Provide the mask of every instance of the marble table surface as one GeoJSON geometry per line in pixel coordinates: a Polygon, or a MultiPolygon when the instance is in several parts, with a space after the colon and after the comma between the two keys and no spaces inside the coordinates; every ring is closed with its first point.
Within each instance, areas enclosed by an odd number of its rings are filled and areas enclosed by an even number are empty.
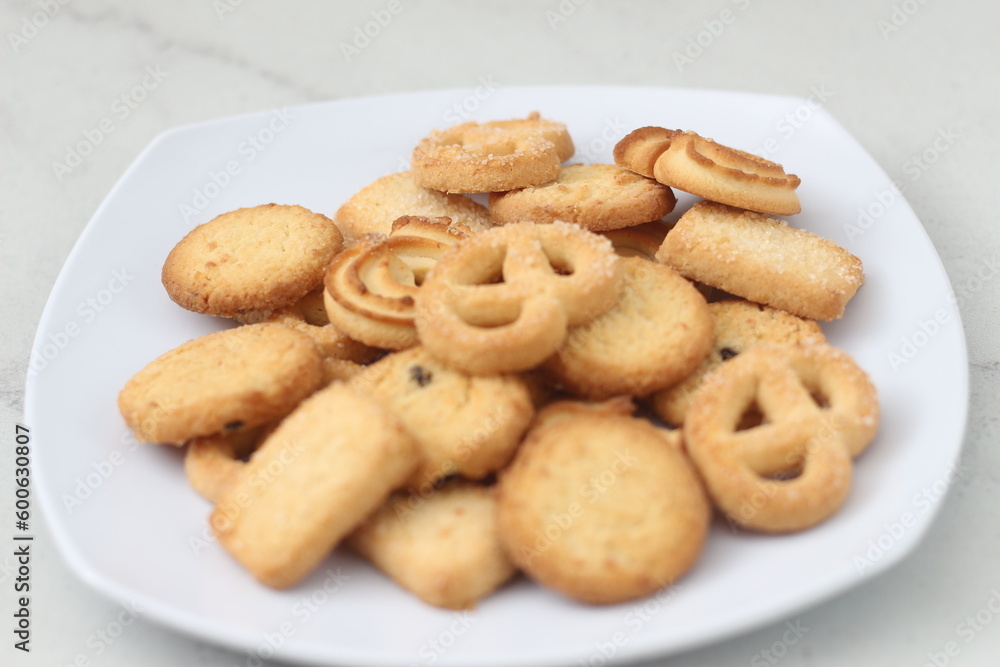
{"type": "MultiPolygon", "coordinates": [[[[1000,40],[1000,4],[984,1],[879,0],[875,1],[713,0],[701,3],[577,0],[467,2],[398,0],[363,2],[188,0],[167,3],[115,0],[5,0],[0,6],[5,45],[0,46],[0,262],[4,335],[0,338],[0,391],[4,455],[0,464],[0,533],[9,539],[14,517],[14,424],[23,423],[25,376],[35,333],[49,290],[81,231],[122,173],[155,136],[177,125],[296,104],[392,92],[516,84],[614,84],[748,91],[806,97],[823,91],[823,104],[894,179],[913,181],[905,195],[934,243],[956,290],[964,290],[960,305],[969,354],[969,416],[961,462],[967,472],[954,483],[930,532],[911,556],[878,578],[795,616],[728,640],[651,663],[690,667],[716,665],[995,665],[1000,651],[1000,431],[997,315],[1000,308],[1000,281],[994,281],[1000,238],[994,209],[982,194],[999,174],[992,153],[1000,150],[1000,40]],[[68,154],[88,136],[93,147],[77,159],[68,154]]],[[[0,557],[0,614],[4,640],[0,662],[11,665],[245,665],[246,656],[176,634],[140,617],[109,641],[99,634],[122,612],[116,603],[95,593],[68,570],[48,536],[44,517],[36,514],[32,574],[32,652],[13,649],[16,562],[6,547],[0,557]]]]}

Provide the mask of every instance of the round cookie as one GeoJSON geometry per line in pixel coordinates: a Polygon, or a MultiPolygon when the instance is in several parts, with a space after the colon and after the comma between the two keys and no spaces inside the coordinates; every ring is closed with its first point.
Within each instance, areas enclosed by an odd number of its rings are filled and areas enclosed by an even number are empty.
{"type": "Polygon", "coordinates": [[[565,124],[543,119],[535,111],[526,118],[482,123],[468,122],[442,130],[435,130],[418,144],[411,156],[411,168],[418,183],[426,187],[449,193],[501,192],[543,183],[556,179],[561,163],[571,157],[575,149],[565,124]]]}
{"type": "Polygon", "coordinates": [[[826,339],[818,323],[813,320],[807,320],[777,309],[740,299],[729,299],[707,304],[714,322],[715,342],[713,349],[698,368],[681,382],[652,395],[651,404],[657,415],[666,423],[677,426],[682,425],[693,395],[707,374],[725,361],[757,345],[768,343],[825,343],[826,339]]]}
{"type": "Polygon", "coordinates": [[[681,451],[664,440],[658,429],[647,421],[629,416],[631,401],[617,400],[599,406],[559,401],[540,412],[510,467],[501,474],[497,489],[497,517],[501,540],[514,563],[531,578],[576,600],[607,605],[641,597],[675,582],[691,568],[701,552],[710,523],[710,506],[694,468],[681,451]]]}
{"type": "Polygon", "coordinates": [[[778,215],[797,214],[801,208],[795,192],[801,181],[796,175],[786,174],[782,166],[749,153],[728,147],[688,131],[670,130],[658,127],[642,127],[625,136],[614,148],[614,158],[616,163],[638,173],[655,179],[661,183],[713,201],[756,211],[778,215]]]}
{"type": "Polygon", "coordinates": [[[534,415],[534,408],[529,390],[522,379],[516,375],[471,376],[436,361],[422,346],[392,354],[369,366],[350,379],[349,384],[361,392],[377,397],[399,418],[417,442],[421,451],[421,462],[407,481],[410,489],[425,490],[441,479],[454,474],[477,480],[497,471],[508,463],[534,415]]]}
{"type": "Polygon", "coordinates": [[[421,186],[415,180],[412,172],[402,172],[381,177],[356,193],[337,210],[333,219],[349,241],[355,241],[371,233],[389,235],[394,221],[403,216],[448,217],[456,224],[464,225],[474,233],[487,229],[492,225],[488,210],[483,206],[469,198],[459,194],[448,194],[421,186]]]}
{"type": "Polygon", "coordinates": [[[712,319],[704,298],[691,283],[669,268],[637,257],[627,257],[620,260],[623,279],[617,298],[605,312],[587,323],[569,330],[566,340],[541,368],[553,382],[572,393],[592,399],[600,399],[620,395],[645,395],[681,380],[698,367],[712,347],[712,319]]]}
{"type": "Polygon", "coordinates": [[[489,202],[490,215],[495,223],[500,224],[522,221],[549,223],[559,220],[574,223],[592,231],[601,231],[634,226],[662,218],[673,210],[676,200],[670,188],[617,165],[597,164],[575,164],[563,167],[554,181],[509,192],[491,194],[489,202]]]}
{"type": "Polygon", "coordinates": [[[467,609],[495,590],[514,575],[515,569],[503,550],[496,529],[495,502],[491,488],[461,480],[451,480],[425,497],[397,492],[347,539],[347,543],[403,587],[431,605],[449,609],[467,609]]]}
{"type": "Polygon", "coordinates": [[[326,266],[343,247],[343,236],[332,220],[302,207],[269,204],[229,212],[197,227],[184,237],[168,255],[162,269],[162,282],[171,299],[186,309],[205,314],[234,317],[244,313],[277,309],[293,304],[321,284],[326,266]]]}
{"type": "Polygon", "coordinates": [[[322,379],[321,358],[314,342],[306,335],[276,322],[242,326],[209,334],[190,341],[160,356],[134,375],[125,385],[118,397],[119,411],[139,441],[180,445],[193,437],[257,426],[281,418],[318,387],[322,379]]]}

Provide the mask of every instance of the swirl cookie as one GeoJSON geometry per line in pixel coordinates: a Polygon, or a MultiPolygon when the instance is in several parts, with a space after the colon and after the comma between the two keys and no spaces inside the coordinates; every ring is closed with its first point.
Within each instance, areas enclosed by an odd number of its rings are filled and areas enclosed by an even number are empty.
{"type": "Polygon", "coordinates": [[[162,269],[162,282],[171,299],[188,310],[218,316],[237,317],[244,313],[277,309],[293,304],[321,284],[326,267],[343,246],[343,236],[331,219],[298,206],[283,206],[270,204],[228,212],[195,228],[176,245],[168,255],[162,269]]]}
{"type": "Polygon", "coordinates": [[[853,457],[860,455],[873,438],[880,418],[876,390],[867,376],[846,353],[826,345],[760,345],[719,366],[705,380],[692,401],[684,423],[684,440],[715,504],[733,521],[752,530],[779,533],[803,530],[828,518],[841,506],[850,491],[853,457]],[[761,415],[751,426],[741,426],[750,412],[761,415]]]}
{"type": "Polygon", "coordinates": [[[306,335],[277,323],[261,323],[215,332],[187,342],[152,361],[127,382],[118,397],[119,411],[139,441],[180,445],[194,437],[258,426],[281,418],[318,387],[322,379],[321,359],[314,342],[306,335]]]}
{"type": "Polygon", "coordinates": [[[593,231],[599,231],[629,227],[660,219],[673,210],[676,200],[670,188],[617,165],[595,164],[576,164],[563,167],[554,181],[509,192],[490,194],[489,205],[491,219],[498,224],[522,221],[549,223],[558,220],[574,223],[593,231]]]}
{"type": "Polygon", "coordinates": [[[531,578],[574,599],[596,604],[611,604],[645,596],[678,580],[692,567],[701,552],[709,527],[710,507],[694,467],[676,447],[670,445],[651,423],[630,416],[631,401],[617,400],[599,406],[559,401],[542,410],[509,468],[502,473],[497,488],[497,520],[502,541],[513,562],[531,578]]]}
{"type": "Polygon", "coordinates": [[[623,279],[617,299],[605,313],[582,325],[571,329],[565,341],[542,368],[557,385],[575,394],[593,399],[607,398],[618,395],[644,395],[678,382],[698,367],[711,350],[713,339],[712,319],[706,301],[692,284],[668,267],[635,257],[621,259],[623,279]]]}
{"type": "Polygon", "coordinates": [[[350,380],[351,386],[382,401],[401,421],[416,441],[421,452],[421,461],[406,483],[409,488],[422,491],[432,487],[437,481],[454,474],[478,481],[508,464],[534,414],[531,396],[524,382],[517,375],[472,376],[447,366],[432,358],[423,347],[416,347],[389,356],[367,367],[350,380]]]}
{"type": "Polygon", "coordinates": [[[415,314],[414,301],[427,272],[458,239],[449,235],[444,242],[425,236],[394,235],[386,238],[371,235],[339,254],[330,265],[324,280],[324,304],[330,321],[355,339],[372,346],[396,350],[411,347],[419,342],[414,321],[415,314]]]}
{"type": "Polygon", "coordinates": [[[416,326],[421,341],[433,356],[474,375],[528,370],[553,353],[564,340],[568,327],[586,322],[602,312],[614,301],[621,278],[618,259],[609,241],[569,223],[544,224],[518,223],[493,228],[461,243],[441,258],[416,296],[416,326]]]}
{"type": "Polygon", "coordinates": [[[492,225],[488,211],[485,207],[465,196],[454,194],[447,194],[421,186],[414,179],[413,172],[402,172],[381,177],[353,195],[337,211],[334,220],[348,241],[353,242],[371,233],[389,235],[394,221],[403,216],[449,217],[454,223],[464,225],[474,233],[487,229],[492,225]]]}
{"type": "Polygon", "coordinates": [[[400,493],[395,494],[347,539],[347,544],[387,574],[398,584],[428,604],[449,609],[467,609],[494,591],[514,575],[515,569],[502,549],[496,527],[495,504],[491,488],[459,480],[446,483],[414,506],[413,497],[400,493]]]}
{"type": "Polygon", "coordinates": [[[701,201],[687,211],[667,235],[657,255],[658,260],[672,267],[686,277],[749,300],[785,310],[803,318],[828,321],[842,317],[846,305],[862,284],[864,277],[861,261],[828,239],[789,226],[781,219],[712,202],[701,201]]]}
{"type": "Polygon", "coordinates": [[[730,148],[693,133],[654,127],[642,127],[625,136],[614,148],[614,159],[617,164],[667,185],[716,202],[776,215],[788,215],[798,213],[801,209],[795,190],[801,181],[797,176],[786,174],[781,165],[742,151],[730,148]]]}
{"type": "Polygon", "coordinates": [[[290,587],[307,575],[336,545],[387,500],[388,496],[411,474],[418,457],[417,448],[399,421],[377,401],[357,392],[337,382],[309,397],[267,437],[232,485],[219,498],[209,522],[221,545],[263,584],[277,588],[290,587]]]}
{"type": "Polygon", "coordinates": [[[714,348],[698,368],[681,382],[654,394],[651,398],[652,406],[657,415],[667,423],[677,426],[683,425],[685,415],[693,395],[707,374],[725,361],[757,345],[768,343],[783,344],[789,343],[808,344],[826,343],[826,338],[817,322],[801,318],[781,310],[739,299],[728,299],[708,304],[714,325],[714,348]]]}
{"type": "Polygon", "coordinates": [[[501,192],[548,182],[558,177],[561,163],[573,156],[574,146],[564,124],[543,119],[535,112],[523,119],[479,123],[468,122],[442,130],[435,130],[418,144],[411,156],[411,168],[418,183],[425,187],[449,193],[501,192]]]}

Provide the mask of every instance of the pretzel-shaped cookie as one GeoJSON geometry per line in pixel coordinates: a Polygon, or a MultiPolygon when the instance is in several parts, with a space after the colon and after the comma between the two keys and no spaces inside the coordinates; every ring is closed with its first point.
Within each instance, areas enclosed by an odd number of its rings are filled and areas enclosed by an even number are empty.
{"type": "Polygon", "coordinates": [[[824,344],[814,345],[765,345],[753,348],[726,362],[708,376],[694,397],[684,422],[684,437],[689,453],[696,464],[716,505],[736,523],[759,531],[777,533],[801,530],[823,521],[839,509],[848,494],[852,476],[852,458],[858,456],[874,437],[879,417],[876,390],[867,376],[845,352],[824,344]]]}
{"type": "Polygon", "coordinates": [[[784,215],[798,213],[801,209],[795,190],[801,182],[797,176],[785,173],[781,165],[752,154],[722,145],[689,131],[670,130],[658,127],[642,127],[625,136],[614,148],[614,158],[616,163],[642,175],[653,178],[662,183],[713,201],[765,213],[784,215]]]}
{"type": "Polygon", "coordinates": [[[425,275],[438,259],[459,237],[453,235],[451,243],[422,236],[398,235],[387,238],[371,235],[335,257],[328,269],[325,279],[324,301],[330,321],[353,338],[372,346],[396,350],[411,347],[419,342],[414,325],[414,298],[425,275]]]}
{"type": "Polygon", "coordinates": [[[433,132],[420,142],[411,154],[411,169],[417,182],[424,187],[449,193],[470,192],[500,192],[548,182],[558,177],[561,162],[572,156],[575,148],[564,124],[542,119],[536,111],[526,118],[483,123],[469,122],[433,132]]]}
{"type": "Polygon", "coordinates": [[[490,229],[459,244],[439,261],[416,296],[416,325],[420,339],[434,357],[472,374],[525,371],[551,355],[566,337],[568,327],[588,321],[614,304],[621,276],[618,259],[609,240],[568,223],[557,222],[550,224],[517,223],[490,229]]]}

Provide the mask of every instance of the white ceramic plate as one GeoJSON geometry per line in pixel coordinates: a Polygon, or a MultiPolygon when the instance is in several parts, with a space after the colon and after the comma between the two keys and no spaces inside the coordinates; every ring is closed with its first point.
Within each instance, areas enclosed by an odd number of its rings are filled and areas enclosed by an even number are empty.
{"type": "Polygon", "coordinates": [[[834,119],[812,100],[708,91],[603,87],[480,88],[346,100],[265,112],[174,129],[158,137],[124,174],[87,226],[59,276],[39,326],[27,391],[27,419],[33,431],[37,491],[60,550],[74,571],[99,591],[176,630],[241,651],[248,665],[270,656],[309,663],[369,665],[416,664],[520,665],[599,664],[611,653],[623,660],[657,656],[705,644],[789,617],[883,571],[914,548],[934,517],[960,451],[967,405],[967,365],[962,328],[946,274],[918,219],[876,163],[834,119]],[[800,176],[802,209],[791,223],[829,237],[862,258],[868,278],[842,320],[824,327],[832,342],[848,350],[873,377],[883,402],[884,420],[876,441],[857,463],[855,484],[847,503],[834,518],[813,530],[780,538],[734,532],[716,524],[698,566],[678,586],[646,601],[607,607],[583,607],[521,580],[482,603],[476,611],[458,614],[425,607],[349,553],[337,552],[309,579],[291,591],[275,592],[258,585],[215,544],[205,526],[210,507],[187,487],[177,449],[135,444],[116,410],[116,394],[130,376],[160,353],[223,324],[175,307],[160,285],[160,268],[168,251],[193,226],[227,210],[269,202],[297,204],[331,215],[346,198],[378,176],[405,168],[410,149],[431,129],[465,120],[514,118],[535,110],[567,123],[578,147],[576,161],[609,162],[614,143],[629,130],[648,124],[690,129],[730,145],[765,154],[800,176]]]}

